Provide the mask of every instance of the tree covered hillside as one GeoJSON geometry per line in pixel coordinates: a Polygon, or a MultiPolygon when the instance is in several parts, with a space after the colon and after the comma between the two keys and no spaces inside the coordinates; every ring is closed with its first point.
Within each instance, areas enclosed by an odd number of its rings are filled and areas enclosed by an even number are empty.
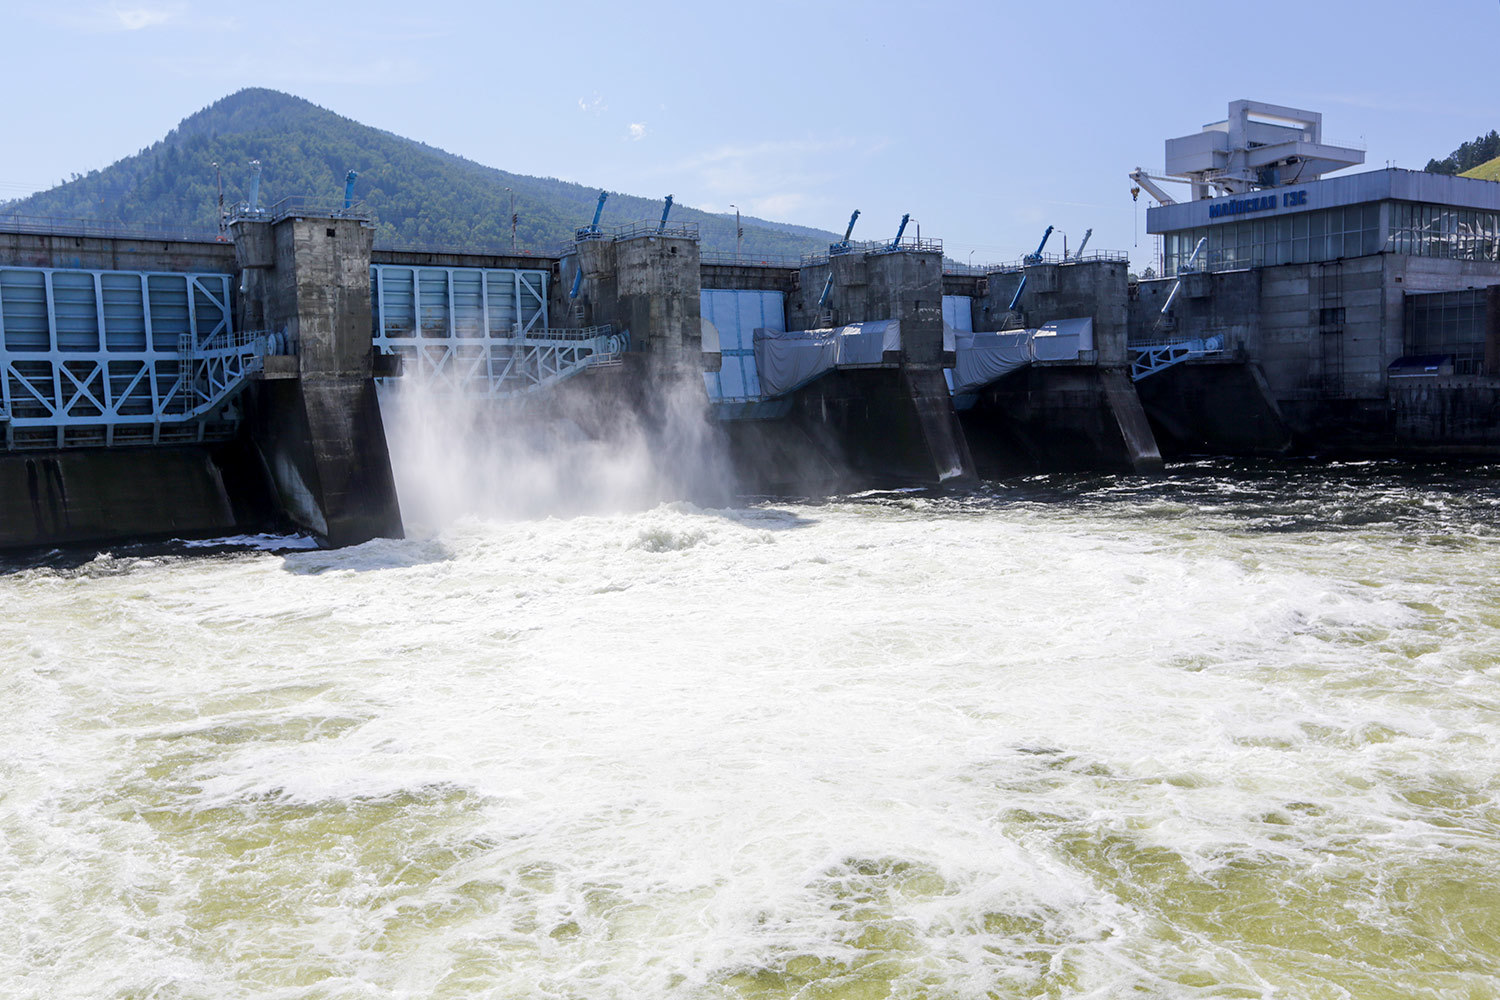
{"type": "Polygon", "coordinates": [[[1471,142],[1465,142],[1443,159],[1430,159],[1424,171],[1451,175],[1463,174],[1472,176],[1468,172],[1500,156],[1500,132],[1493,130],[1487,135],[1478,136],[1471,142]]]}
{"type": "MultiPolygon", "coordinates": [[[[515,191],[519,247],[545,250],[571,239],[573,230],[590,222],[599,190],[557,180],[507,173],[345,118],[295,97],[267,89],[247,89],[231,95],[184,120],[162,140],[130,157],[36,195],[0,204],[0,214],[116,222],[128,225],[212,231],[216,228],[217,196],[214,162],[222,163],[226,205],[247,199],[252,159],[262,162],[261,205],[291,196],[310,196],[319,204],[340,205],[347,170],[359,172],[354,195],[375,213],[378,243],[506,247],[511,240],[509,187],[515,191]]],[[[824,248],[837,237],[830,232],[746,218],[743,248],[747,254],[793,254],[824,248]]],[[[734,219],[677,206],[672,220],[698,222],[705,249],[735,250],[734,219]]],[[[604,222],[614,224],[660,217],[662,201],[611,193],[604,222]]]]}

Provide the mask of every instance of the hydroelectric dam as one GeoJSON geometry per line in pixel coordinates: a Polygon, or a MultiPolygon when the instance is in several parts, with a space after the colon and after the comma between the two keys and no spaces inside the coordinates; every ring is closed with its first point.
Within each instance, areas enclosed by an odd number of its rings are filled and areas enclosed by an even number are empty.
{"type": "Polygon", "coordinates": [[[568,245],[546,254],[376,248],[372,216],[351,200],[240,205],[217,237],[0,219],[0,547],[23,548],[158,537],[212,537],[289,525],[335,547],[403,533],[381,400],[419,389],[432,405],[488,415],[479,425],[496,436],[523,422],[557,422],[604,443],[628,423],[684,491],[709,467],[724,491],[804,495],[875,486],[960,484],[1038,470],[1097,470],[1152,474],[1166,455],[1302,455],[1500,458],[1500,188],[1490,182],[1388,169],[1323,179],[1364,155],[1323,141],[1319,114],[1239,100],[1225,121],[1167,144],[1167,168],[1130,174],[1161,203],[1148,211],[1148,229],[1164,238],[1160,273],[1137,281],[1123,252],[1032,253],[1013,263],[972,269],[945,259],[941,241],[895,234],[866,242],[845,238],[797,259],[703,251],[695,225],[661,219],[604,226],[600,208],[568,245]],[[1177,204],[1158,183],[1191,183],[1194,198],[1177,204]]]}
{"type": "Polygon", "coordinates": [[[1126,374],[1124,312],[1095,312],[1093,285],[1126,283],[1121,254],[1034,268],[1030,280],[1042,288],[1046,270],[1080,278],[1048,284],[1068,322],[1005,334],[1005,350],[987,349],[992,371],[957,385],[979,318],[1006,312],[975,276],[944,274],[940,242],[910,238],[838,245],[798,261],[739,260],[701,254],[696,227],[667,221],[580,229],[572,247],[548,257],[374,249],[372,220],[356,206],[320,207],[293,201],[235,213],[222,240],[175,239],[57,227],[0,231],[0,313],[4,395],[0,419],[0,544],[12,547],[244,532],[287,521],[332,547],[402,533],[379,395],[419,383],[432,398],[495,411],[494,428],[510,420],[569,420],[602,437],[627,413],[665,451],[675,447],[669,424],[687,412],[706,422],[739,487],[760,492],[812,492],[860,485],[971,482],[979,472],[958,406],[1003,374],[1032,363],[1043,371],[1047,434],[1072,434],[1066,447],[1034,454],[1089,466],[1146,470],[1161,462],[1126,374]]]}

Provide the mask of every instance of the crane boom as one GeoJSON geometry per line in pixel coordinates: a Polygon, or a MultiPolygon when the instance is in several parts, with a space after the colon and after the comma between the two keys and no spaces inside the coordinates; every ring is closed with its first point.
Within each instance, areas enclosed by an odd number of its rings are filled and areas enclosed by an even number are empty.
{"type": "Polygon", "coordinates": [[[851,216],[842,241],[846,243],[850,240],[854,226],[861,213],[859,209],[855,209],[851,216]]]}
{"type": "Polygon", "coordinates": [[[1161,205],[1171,205],[1177,202],[1154,182],[1156,181],[1177,183],[1181,183],[1181,179],[1152,174],[1139,167],[1128,175],[1130,180],[1139,187],[1143,189],[1161,205]]]}
{"type": "Polygon", "coordinates": [[[893,250],[899,247],[902,236],[907,225],[910,219],[910,213],[905,213],[902,218],[895,237],[889,245],[889,249],[893,250]]]}
{"type": "Polygon", "coordinates": [[[1092,234],[1092,227],[1086,230],[1083,238],[1074,254],[1074,260],[1081,259],[1084,250],[1092,234]]]}
{"type": "Polygon", "coordinates": [[[1200,253],[1206,244],[1206,237],[1202,237],[1198,242],[1188,261],[1179,268],[1178,276],[1160,311],[1157,323],[1158,326],[1164,320],[1180,289],[1182,280],[1182,275],[1193,271],[1200,253]]]}
{"type": "Polygon", "coordinates": [[[603,209],[608,196],[608,191],[601,191],[597,203],[595,212],[589,228],[590,232],[597,232],[603,209]]]}

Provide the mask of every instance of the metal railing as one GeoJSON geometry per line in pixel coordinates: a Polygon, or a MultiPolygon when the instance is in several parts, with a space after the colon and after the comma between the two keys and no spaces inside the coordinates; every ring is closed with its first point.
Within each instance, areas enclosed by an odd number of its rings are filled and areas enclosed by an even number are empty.
{"type": "Polygon", "coordinates": [[[128,238],[183,242],[227,242],[228,238],[213,230],[138,226],[108,221],[0,214],[0,232],[51,235],[62,235],[110,238],[128,238]]]}
{"type": "Polygon", "coordinates": [[[588,341],[609,336],[613,331],[612,325],[607,324],[587,327],[573,328],[535,328],[513,339],[518,341],[535,342],[545,342],[549,341],[566,342],[588,341]]]}
{"type": "Polygon", "coordinates": [[[656,236],[690,239],[696,241],[700,239],[699,226],[694,222],[670,222],[663,226],[661,222],[644,220],[613,227],[611,231],[612,238],[616,240],[625,240],[643,237],[656,236]]]}
{"type": "Polygon", "coordinates": [[[4,449],[112,446],[119,444],[147,444],[224,437],[231,433],[239,420],[220,412],[262,366],[267,341],[264,333],[222,330],[198,342],[191,333],[178,336],[178,350],[109,350],[92,353],[42,354],[0,352],[0,377],[11,399],[3,435],[4,449]]]}
{"type": "Polygon", "coordinates": [[[832,257],[856,254],[864,255],[903,252],[934,252],[942,254],[942,240],[920,239],[913,237],[905,237],[896,244],[889,240],[857,241],[840,242],[830,245],[829,250],[809,252],[800,256],[800,266],[814,266],[828,263],[832,257]]]}
{"type": "Polygon", "coordinates": [[[941,239],[922,239],[914,237],[904,237],[896,242],[878,242],[877,246],[865,252],[874,253],[917,252],[922,253],[933,252],[941,254],[943,246],[941,239]]]}
{"type": "Polygon", "coordinates": [[[802,255],[800,259],[802,266],[809,266],[828,263],[832,257],[868,253],[889,245],[890,241],[880,241],[841,241],[832,245],[825,251],[814,251],[802,255]]]}
{"type": "Polygon", "coordinates": [[[769,254],[746,252],[737,253],[732,251],[704,250],[700,252],[700,262],[706,264],[794,269],[800,266],[802,258],[794,254],[769,254]]]}
{"type": "Polygon", "coordinates": [[[1362,151],[1368,151],[1368,146],[1365,140],[1361,139],[1356,141],[1320,136],[1316,143],[1323,145],[1352,149],[1362,151]]]}
{"type": "Polygon", "coordinates": [[[629,334],[606,325],[579,329],[554,329],[535,331],[513,339],[470,340],[411,337],[377,339],[377,350],[402,357],[401,375],[377,377],[376,382],[384,391],[399,390],[402,385],[423,384],[431,391],[475,398],[508,399],[539,392],[592,368],[616,365],[629,347],[629,334]]]}
{"type": "Polygon", "coordinates": [[[553,247],[545,249],[521,248],[512,249],[509,244],[473,243],[451,243],[439,244],[404,242],[387,242],[377,241],[373,248],[377,252],[443,254],[501,257],[524,257],[546,261],[557,260],[571,251],[571,244],[564,247],[553,247]]]}
{"type": "Polygon", "coordinates": [[[374,217],[369,207],[362,202],[356,202],[346,208],[341,204],[331,205],[325,201],[307,196],[289,196],[267,207],[250,208],[249,204],[239,203],[229,212],[229,221],[264,221],[275,222],[294,217],[345,218],[371,223],[374,217]]]}
{"type": "Polygon", "coordinates": [[[1028,267],[1040,264],[1059,264],[1066,265],[1090,262],[1103,262],[1129,263],[1129,253],[1122,251],[1099,250],[1087,252],[1081,255],[1070,255],[1065,258],[1060,254],[1045,253],[995,265],[989,265],[987,273],[999,273],[1023,270],[1028,267]]]}
{"type": "Polygon", "coordinates": [[[956,276],[969,276],[982,277],[1000,269],[1003,265],[990,263],[971,264],[964,262],[944,261],[942,274],[956,276]]]}

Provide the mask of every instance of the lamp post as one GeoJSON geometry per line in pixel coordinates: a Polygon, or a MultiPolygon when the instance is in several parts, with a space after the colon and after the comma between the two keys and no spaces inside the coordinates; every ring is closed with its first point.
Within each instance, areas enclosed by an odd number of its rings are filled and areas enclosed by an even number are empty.
{"type": "Polygon", "coordinates": [[[515,208],[515,195],[513,189],[508,187],[504,189],[510,194],[510,217],[512,232],[512,249],[513,255],[516,251],[516,243],[517,239],[516,235],[518,219],[515,208]]]}
{"type": "Polygon", "coordinates": [[[735,258],[737,265],[740,261],[741,257],[741,244],[743,231],[741,223],[740,211],[737,206],[732,203],[730,207],[735,208],[736,216],[736,253],[735,258]]]}
{"type": "Polygon", "coordinates": [[[972,272],[972,259],[975,252],[972,248],[968,256],[968,270],[972,272]]]}

